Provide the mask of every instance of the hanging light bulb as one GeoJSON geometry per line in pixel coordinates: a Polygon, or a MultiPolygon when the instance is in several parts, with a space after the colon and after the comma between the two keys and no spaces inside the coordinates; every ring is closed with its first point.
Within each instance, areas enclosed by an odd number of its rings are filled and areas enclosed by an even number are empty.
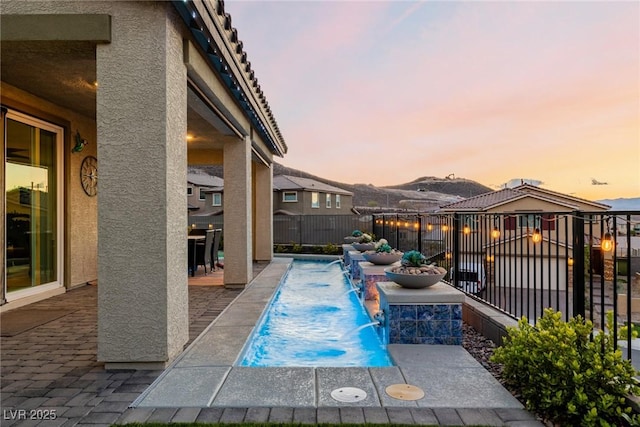
{"type": "Polygon", "coordinates": [[[447,259],[451,259],[452,258],[452,254],[450,252],[446,252],[445,254],[445,258],[447,259]]]}
{"type": "Polygon", "coordinates": [[[471,229],[469,225],[467,224],[465,224],[463,228],[463,232],[466,236],[467,235],[471,233],[471,229]]]}
{"type": "Polygon", "coordinates": [[[414,227],[416,230],[419,229],[420,225],[419,222],[415,222],[414,225],[414,227]]]}
{"type": "Polygon", "coordinates": [[[538,243],[542,240],[542,236],[539,229],[537,228],[536,228],[533,233],[531,237],[532,237],[532,241],[535,243],[538,243]]]}
{"type": "Polygon", "coordinates": [[[569,266],[573,266],[574,264],[574,259],[571,257],[569,257],[567,261],[567,262],[569,266]]]}
{"type": "Polygon", "coordinates": [[[428,231],[432,231],[433,229],[433,225],[430,223],[427,224],[427,229],[428,231]]]}
{"type": "Polygon", "coordinates": [[[443,224],[441,228],[444,232],[448,231],[449,227],[447,224],[443,224]]]}
{"type": "Polygon", "coordinates": [[[615,244],[610,233],[606,232],[603,239],[601,241],[601,249],[606,252],[612,251],[615,245],[615,244]]]}
{"type": "Polygon", "coordinates": [[[491,232],[491,237],[495,239],[496,239],[500,237],[500,230],[496,227],[495,226],[491,232]]]}

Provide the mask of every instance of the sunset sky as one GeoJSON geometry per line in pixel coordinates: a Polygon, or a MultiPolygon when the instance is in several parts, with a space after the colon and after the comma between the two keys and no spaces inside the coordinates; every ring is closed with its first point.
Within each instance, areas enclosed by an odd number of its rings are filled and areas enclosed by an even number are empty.
{"type": "Polygon", "coordinates": [[[594,200],[621,197],[640,197],[640,2],[634,1],[431,2],[397,1],[296,1],[228,1],[224,3],[290,150],[279,163],[326,178],[348,183],[399,184],[424,176],[468,178],[494,188],[514,178],[542,180],[544,188],[594,200]],[[608,185],[592,185],[593,178],[608,185]]]}

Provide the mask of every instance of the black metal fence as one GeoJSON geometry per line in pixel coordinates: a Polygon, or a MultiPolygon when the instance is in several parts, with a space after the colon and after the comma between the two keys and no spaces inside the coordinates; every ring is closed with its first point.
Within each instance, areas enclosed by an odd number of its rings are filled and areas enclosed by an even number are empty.
{"type": "MultiPolygon", "coordinates": [[[[400,250],[419,250],[430,260],[446,268],[448,281],[474,298],[482,300],[514,318],[526,316],[533,324],[549,307],[561,312],[566,319],[578,314],[592,321],[596,328],[611,328],[617,337],[621,325],[640,324],[640,211],[572,212],[538,212],[509,213],[455,213],[443,215],[418,215],[382,214],[373,216],[373,232],[400,250]]],[[[632,331],[630,327],[620,339],[630,341],[632,331]]],[[[627,346],[626,354],[631,359],[632,347],[627,346]]]]}
{"type": "MultiPolygon", "coordinates": [[[[339,244],[356,229],[387,239],[390,245],[402,251],[418,250],[431,261],[446,268],[448,273],[445,279],[472,297],[481,300],[516,319],[525,316],[534,323],[549,307],[561,312],[566,319],[578,314],[592,321],[597,328],[611,327],[617,335],[621,325],[640,324],[640,211],[572,212],[536,212],[509,213],[392,214],[354,215],[278,215],[273,218],[274,244],[324,245],[339,244]],[[617,321],[610,324],[607,313],[617,321]]],[[[197,228],[222,228],[223,216],[207,217],[190,216],[190,226],[197,228]]],[[[628,345],[628,357],[633,350],[628,345]]],[[[631,338],[631,327],[626,338],[631,338]]]]}

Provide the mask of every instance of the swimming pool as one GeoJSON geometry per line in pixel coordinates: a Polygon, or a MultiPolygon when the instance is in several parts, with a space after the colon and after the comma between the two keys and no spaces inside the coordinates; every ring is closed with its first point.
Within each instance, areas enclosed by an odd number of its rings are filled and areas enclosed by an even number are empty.
{"type": "Polygon", "coordinates": [[[294,260],[291,267],[283,279],[240,356],[239,366],[264,367],[270,366],[307,367],[370,367],[393,366],[392,362],[355,290],[344,273],[342,263],[331,263],[324,261],[294,260]]]}

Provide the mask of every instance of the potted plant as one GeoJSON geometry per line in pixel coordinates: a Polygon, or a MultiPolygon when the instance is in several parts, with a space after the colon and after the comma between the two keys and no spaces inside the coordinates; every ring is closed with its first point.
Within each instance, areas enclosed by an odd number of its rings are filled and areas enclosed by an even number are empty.
{"type": "Polygon", "coordinates": [[[357,242],[362,235],[363,234],[361,230],[355,229],[350,236],[347,236],[343,239],[346,244],[351,244],[357,242]]]}
{"type": "Polygon", "coordinates": [[[357,241],[352,244],[355,249],[362,252],[374,249],[374,245],[373,238],[370,234],[364,233],[362,233],[358,239],[357,241]]]}
{"type": "Polygon", "coordinates": [[[403,253],[391,247],[386,239],[381,239],[374,243],[374,250],[368,250],[363,253],[363,256],[367,261],[377,265],[387,265],[392,264],[398,261],[403,255],[403,253]]]}
{"type": "Polygon", "coordinates": [[[389,279],[403,287],[417,289],[429,287],[434,285],[440,281],[446,274],[446,269],[439,267],[434,264],[426,264],[426,258],[420,252],[414,250],[404,253],[401,260],[401,266],[386,268],[385,273],[389,279]]]}

